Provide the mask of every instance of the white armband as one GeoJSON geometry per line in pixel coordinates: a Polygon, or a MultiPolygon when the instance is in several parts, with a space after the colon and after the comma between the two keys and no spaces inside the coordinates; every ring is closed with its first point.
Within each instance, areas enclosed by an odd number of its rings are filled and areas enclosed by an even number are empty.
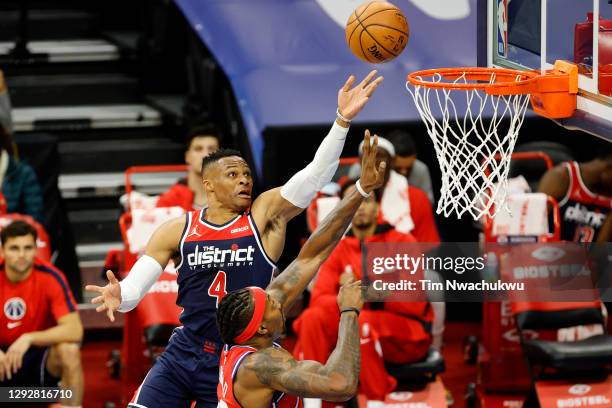
{"type": "Polygon", "coordinates": [[[121,304],[117,310],[121,312],[127,312],[135,308],[143,297],[145,296],[151,287],[158,279],[163,271],[162,266],[153,258],[147,255],[143,255],[137,261],[131,269],[127,277],[120,282],[121,292],[121,304]]]}
{"type": "Polygon", "coordinates": [[[339,159],[343,149],[348,130],[334,122],[330,131],[319,147],[312,162],[303,169],[297,173],[281,187],[281,196],[297,207],[302,208],[306,208],[321,188],[330,182],[337,169],[339,163],[339,159]]]}

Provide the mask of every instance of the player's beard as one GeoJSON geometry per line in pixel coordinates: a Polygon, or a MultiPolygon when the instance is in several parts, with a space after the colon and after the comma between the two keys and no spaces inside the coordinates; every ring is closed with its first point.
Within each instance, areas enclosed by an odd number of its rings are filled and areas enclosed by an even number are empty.
{"type": "Polygon", "coordinates": [[[354,227],[360,230],[365,230],[371,227],[374,221],[369,220],[365,220],[365,217],[356,217],[353,221],[353,227],[354,227]]]}

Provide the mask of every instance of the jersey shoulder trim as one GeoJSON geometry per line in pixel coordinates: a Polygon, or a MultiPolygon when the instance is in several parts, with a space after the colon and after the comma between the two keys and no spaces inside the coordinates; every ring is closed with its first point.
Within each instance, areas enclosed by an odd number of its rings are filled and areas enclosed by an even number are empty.
{"type": "Polygon", "coordinates": [[[579,163],[574,161],[569,163],[570,171],[570,190],[569,197],[578,201],[582,198],[573,194],[574,190],[572,187],[578,187],[577,189],[579,190],[578,194],[583,194],[587,197],[593,200],[595,205],[603,206],[603,207],[612,205],[612,199],[608,197],[597,194],[588,188],[585,183],[581,175],[579,163]]]}
{"type": "Polygon", "coordinates": [[[183,246],[186,239],[188,235],[188,233],[191,229],[192,217],[194,212],[187,212],[185,215],[185,225],[183,229],[179,243],[178,250],[181,255],[181,259],[179,264],[174,267],[178,274],[178,272],[182,265],[184,260],[182,255],[183,253],[183,246]]]}
{"type": "Polygon", "coordinates": [[[571,197],[574,186],[575,180],[575,175],[574,166],[576,162],[571,161],[563,163],[563,166],[566,170],[568,174],[568,186],[566,191],[563,197],[558,201],[558,206],[564,206],[571,197]]]}
{"type": "Polygon", "coordinates": [[[234,379],[241,364],[246,357],[256,352],[256,350],[250,347],[246,348],[245,348],[244,352],[238,358],[234,364],[232,368],[232,374],[231,376],[232,380],[232,384],[234,379]]]}
{"type": "Polygon", "coordinates": [[[198,219],[200,223],[209,228],[213,230],[218,231],[222,230],[234,224],[244,216],[244,213],[239,214],[235,217],[223,224],[215,224],[208,221],[204,218],[205,212],[205,208],[199,211],[198,219]]]}
{"type": "Polygon", "coordinates": [[[56,282],[58,282],[62,290],[67,305],[70,312],[76,312],[76,307],[72,301],[70,294],[70,290],[67,285],[65,278],[61,272],[56,269],[52,267],[40,264],[34,263],[34,270],[50,275],[56,282]]]}

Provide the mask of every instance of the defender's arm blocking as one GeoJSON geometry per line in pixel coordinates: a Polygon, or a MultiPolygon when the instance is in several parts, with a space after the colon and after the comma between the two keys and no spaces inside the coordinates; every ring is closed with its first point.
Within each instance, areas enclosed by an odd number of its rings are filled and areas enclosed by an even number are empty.
{"type": "MultiPolygon", "coordinates": [[[[267,289],[268,293],[279,301],[286,311],[298,295],[302,293],[316,272],[333,250],[342,237],[363,199],[361,194],[356,190],[346,195],[343,199],[318,227],[302,248],[297,258],[275,279],[271,283],[267,289]]],[[[382,162],[379,168],[376,167],[377,137],[375,135],[372,144],[370,140],[370,132],[366,131],[364,139],[364,150],[362,158],[362,173],[359,182],[364,191],[368,193],[381,186],[383,182],[386,163],[382,162]]]]}

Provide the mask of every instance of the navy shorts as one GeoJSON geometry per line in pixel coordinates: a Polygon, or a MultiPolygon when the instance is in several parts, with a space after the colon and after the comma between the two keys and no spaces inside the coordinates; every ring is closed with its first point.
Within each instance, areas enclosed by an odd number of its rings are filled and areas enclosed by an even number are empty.
{"type": "Polygon", "coordinates": [[[219,359],[222,345],[217,343],[210,343],[205,347],[182,328],[177,328],[174,332],[165,350],[148,373],[143,382],[128,405],[133,408],[182,407],[190,408],[192,401],[196,401],[196,407],[216,408],[217,404],[217,386],[219,378],[219,359]]]}
{"type": "Polygon", "coordinates": [[[32,347],[24,354],[21,369],[15,374],[13,374],[11,380],[0,381],[0,387],[56,387],[60,379],[53,376],[47,371],[46,365],[49,348],[32,347]]]}

